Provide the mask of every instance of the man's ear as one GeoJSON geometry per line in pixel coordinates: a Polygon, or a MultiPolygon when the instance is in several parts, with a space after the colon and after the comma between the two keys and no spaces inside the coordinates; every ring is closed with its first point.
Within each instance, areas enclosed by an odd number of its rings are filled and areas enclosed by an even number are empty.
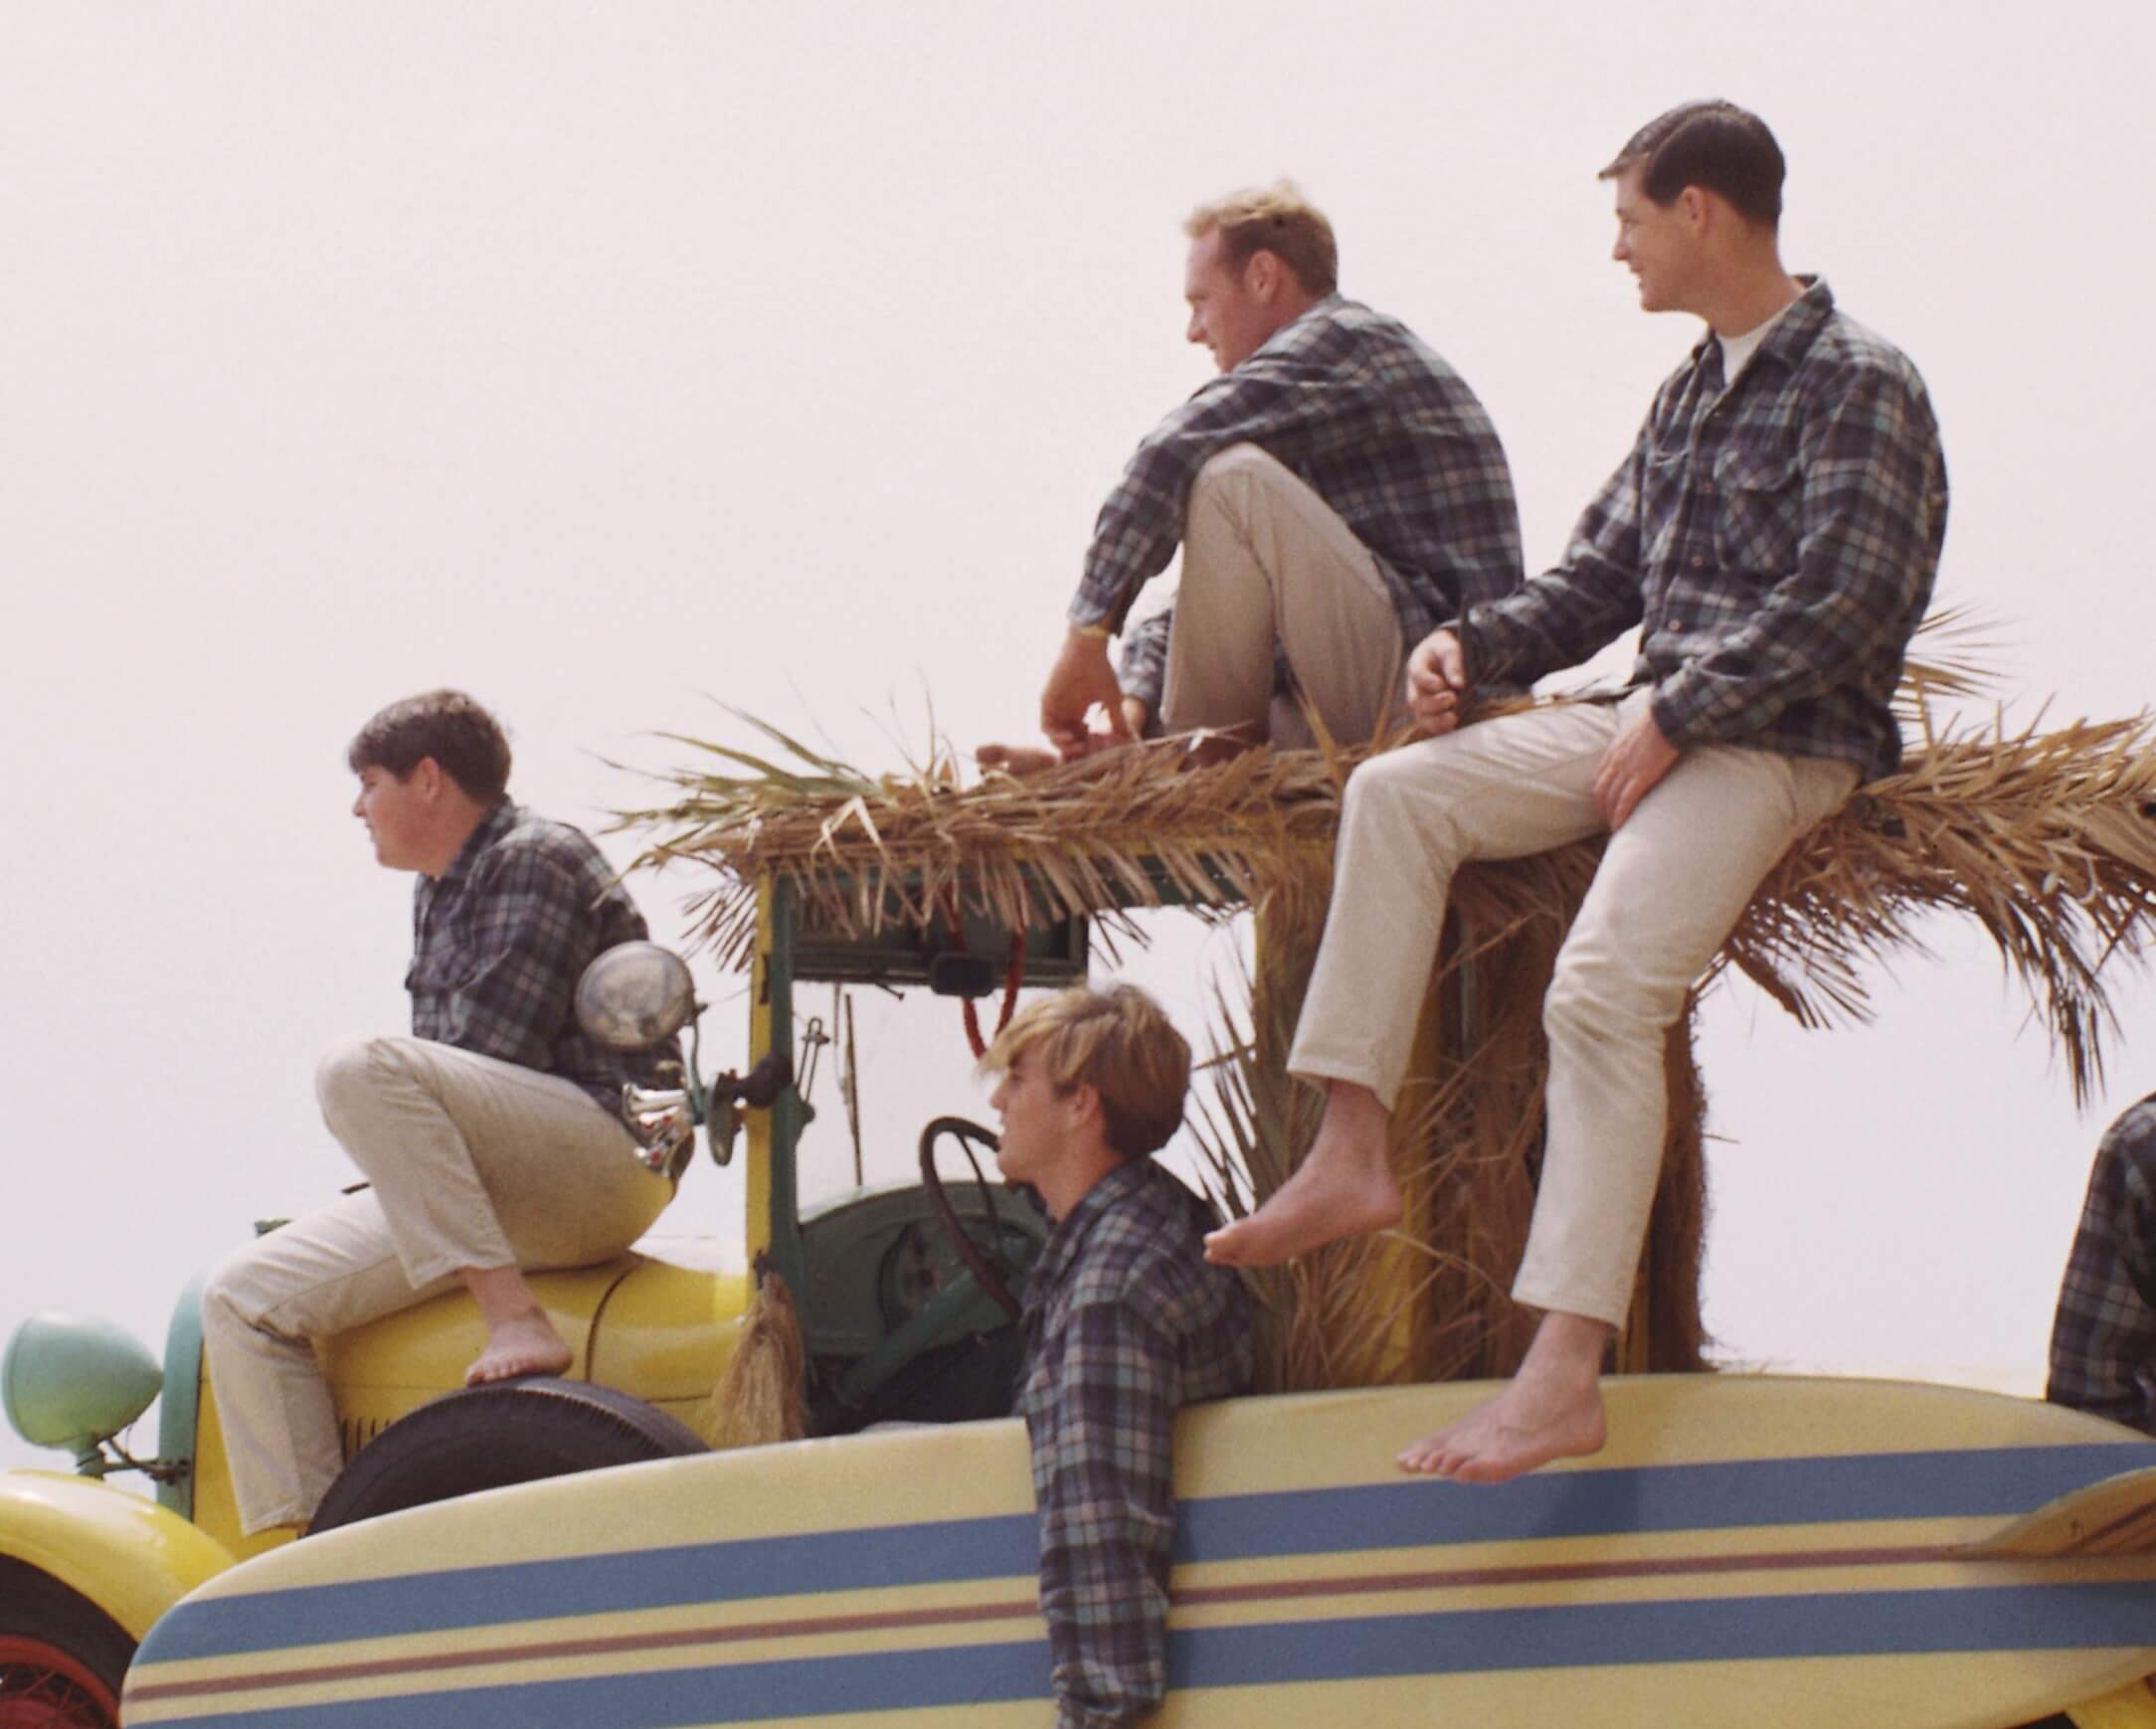
{"type": "Polygon", "coordinates": [[[1081,1124],[1091,1122],[1105,1122],[1099,1090],[1093,1085],[1082,1081],[1073,1083],[1066,1098],[1073,1111],[1073,1124],[1081,1124]]]}
{"type": "Polygon", "coordinates": [[[1260,300],[1272,298],[1281,283],[1283,265],[1278,256],[1262,248],[1252,253],[1245,266],[1245,289],[1260,300]]]}
{"type": "Polygon", "coordinates": [[[446,781],[445,772],[433,757],[422,757],[404,779],[416,794],[431,802],[440,796],[446,781]]]}

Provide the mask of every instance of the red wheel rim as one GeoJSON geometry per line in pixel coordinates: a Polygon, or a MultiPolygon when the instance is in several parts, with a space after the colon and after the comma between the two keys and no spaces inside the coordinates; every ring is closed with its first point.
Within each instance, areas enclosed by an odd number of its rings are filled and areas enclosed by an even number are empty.
{"type": "Polygon", "coordinates": [[[66,1649],[37,1639],[0,1635],[0,1729],[112,1729],[117,1723],[117,1700],[103,1681],[66,1649]]]}

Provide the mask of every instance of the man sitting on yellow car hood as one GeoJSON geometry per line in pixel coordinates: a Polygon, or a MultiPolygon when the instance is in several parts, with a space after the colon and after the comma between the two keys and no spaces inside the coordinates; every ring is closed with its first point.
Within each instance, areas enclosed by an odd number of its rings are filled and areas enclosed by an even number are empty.
{"type": "Polygon", "coordinates": [[[444,689],[390,705],[366,724],[347,752],[361,785],[354,805],[385,867],[416,872],[411,1036],[356,1039],[329,1052],[315,1076],[324,1120],[372,1185],[257,1240],[213,1274],[202,1301],[205,1343],[241,1520],[247,1532],[307,1522],[342,1464],[332,1400],[312,1342],[463,1284],[479,1304],[488,1340],[466,1374],[468,1384],[567,1370],[573,1353],[546,1317],[521,1270],[583,1266],[618,1254],[646,1230],[672,1195],[669,1183],[640,1164],[619,1110],[624,1083],[661,1084],[660,1065],[679,1058],[671,1042],[628,1054],[602,1047],[578,1027],[572,1007],[583,968],[606,949],[647,933],[610,863],[581,831],[540,817],[507,799],[510,748],[496,719],[467,695],[444,689]]]}

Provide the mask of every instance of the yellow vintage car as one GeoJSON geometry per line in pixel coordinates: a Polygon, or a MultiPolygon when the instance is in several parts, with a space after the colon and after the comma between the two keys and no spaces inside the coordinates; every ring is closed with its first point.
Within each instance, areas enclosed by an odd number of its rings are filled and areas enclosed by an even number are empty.
{"type": "MultiPolygon", "coordinates": [[[[757,1070],[642,1102],[652,1158],[683,1160],[700,1117],[712,1154],[729,1159],[745,1118],[749,1258],[797,1293],[809,1424],[818,1435],[844,1434],[877,1422],[950,1423],[1007,1413],[1018,1342],[1014,1317],[982,1292],[955,1252],[946,1218],[970,1223],[965,1252],[1019,1287],[1046,1225],[1022,1200],[971,1179],[948,1199],[913,1183],[854,1188],[804,1208],[794,1172],[808,1110],[799,1092],[770,1078],[792,1073],[795,989],[824,979],[902,988],[970,983],[975,966],[955,945],[1004,950],[1008,934],[977,918],[962,932],[855,943],[793,918],[783,903],[774,913],[754,1017],[757,1070]]],[[[188,1590],[287,1538],[239,1533],[192,1285],[177,1300],[161,1363],[114,1326],[83,1316],[38,1313],[15,1328],[0,1371],[8,1419],[27,1440],[76,1455],[76,1471],[0,1471],[0,1729],[115,1723],[121,1679],[137,1642],[188,1590]],[[161,1393],[156,1457],[133,1459],[114,1440],[161,1393]],[[154,1501],[104,1480],[130,1470],[151,1479],[154,1501]]],[[[483,1336],[474,1307],[458,1293],[327,1341],[324,1349],[348,1465],[317,1514],[316,1531],[483,1488],[705,1449],[710,1403],[754,1301],[754,1275],[723,1269],[716,1245],[674,1236],[596,1268],[534,1276],[535,1287],[577,1357],[566,1377],[463,1390],[462,1373],[483,1336]]],[[[1021,941],[1031,977],[1046,984],[1084,977],[1087,925],[1069,918],[1040,926],[1021,941]]],[[[953,1119],[923,1143],[955,1168],[954,1147],[993,1152],[988,1131],[953,1119]]],[[[696,1206],[694,1174],[675,1210],[696,1206]]]]}

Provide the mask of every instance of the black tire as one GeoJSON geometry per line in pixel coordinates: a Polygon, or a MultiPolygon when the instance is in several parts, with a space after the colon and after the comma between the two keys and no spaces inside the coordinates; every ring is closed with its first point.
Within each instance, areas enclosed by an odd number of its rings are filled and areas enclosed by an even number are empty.
{"type": "Polygon", "coordinates": [[[705,1444],[683,1424],[638,1399],[603,1386],[551,1378],[529,1378],[464,1389],[434,1400],[391,1426],[358,1454],[330,1487],[308,1528],[316,1532],[477,1491],[614,1466],[706,1452],[705,1444]]]}
{"type": "Polygon", "coordinates": [[[121,1682],[136,1643],[94,1604],[42,1572],[14,1561],[0,1560],[0,1725],[25,1729],[116,1729],[121,1682]]]}

